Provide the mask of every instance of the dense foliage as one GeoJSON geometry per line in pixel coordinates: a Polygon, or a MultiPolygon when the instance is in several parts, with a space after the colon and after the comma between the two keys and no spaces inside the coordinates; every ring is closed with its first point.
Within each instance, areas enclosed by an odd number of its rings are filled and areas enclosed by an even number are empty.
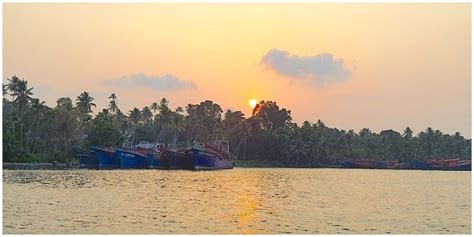
{"type": "Polygon", "coordinates": [[[391,129],[375,133],[366,128],[358,132],[341,130],[328,127],[320,120],[315,123],[305,122],[300,126],[292,122],[291,112],[278,106],[274,101],[261,101],[254,109],[252,117],[246,118],[242,112],[228,110],[224,112],[220,106],[212,101],[207,100],[198,104],[188,104],[185,108],[179,107],[173,110],[169,106],[169,101],[165,98],[141,109],[135,108],[125,114],[119,109],[117,95],[111,94],[108,106],[96,115],[92,113],[95,107],[94,98],[87,92],[81,93],[74,101],[70,98],[58,98],[56,107],[50,108],[33,96],[33,91],[26,81],[13,76],[3,88],[3,158],[5,162],[58,161],[68,162],[74,159],[74,148],[81,147],[85,148],[93,144],[113,147],[128,142],[137,143],[141,141],[188,144],[194,141],[211,142],[217,139],[226,139],[230,141],[231,149],[235,159],[275,162],[289,166],[315,166],[338,165],[341,161],[359,159],[413,161],[417,160],[454,158],[471,159],[471,139],[466,139],[459,133],[451,135],[429,128],[415,136],[410,128],[406,128],[402,134],[391,129]]]}

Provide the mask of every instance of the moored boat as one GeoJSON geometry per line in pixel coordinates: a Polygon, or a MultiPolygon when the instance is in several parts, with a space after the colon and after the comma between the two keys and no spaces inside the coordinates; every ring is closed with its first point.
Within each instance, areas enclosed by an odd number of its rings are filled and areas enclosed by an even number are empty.
{"type": "Polygon", "coordinates": [[[113,149],[101,148],[94,146],[90,148],[95,152],[97,160],[97,168],[102,169],[115,169],[119,168],[120,164],[119,160],[115,152],[113,149]]]}
{"type": "Polygon", "coordinates": [[[471,163],[470,161],[462,164],[459,164],[458,166],[453,169],[453,170],[464,171],[471,171],[472,169],[471,163]]]}
{"type": "Polygon", "coordinates": [[[81,151],[77,151],[77,155],[79,158],[79,167],[81,168],[96,169],[98,166],[97,158],[95,153],[93,151],[79,150],[81,151]]]}
{"type": "Polygon", "coordinates": [[[471,169],[471,162],[470,160],[452,159],[438,160],[440,159],[430,159],[425,162],[429,168],[428,169],[438,170],[442,170],[463,171],[470,171],[471,169]]]}
{"type": "Polygon", "coordinates": [[[347,168],[351,168],[370,169],[398,169],[403,168],[404,164],[397,161],[398,160],[382,161],[362,160],[356,160],[354,161],[346,161],[343,166],[347,168]]]}
{"type": "Polygon", "coordinates": [[[163,149],[164,148],[164,144],[160,143],[151,143],[147,141],[140,141],[140,143],[135,145],[132,149],[144,154],[147,154],[148,152],[155,151],[159,151],[163,149]]]}
{"type": "Polygon", "coordinates": [[[160,163],[161,159],[164,163],[160,166],[166,169],[178,169],[193,170],[193,159],[188,156],[187,156],[185,152],[175,151],[170,150],[166,150],[162,153],[160,163]]]}
{"type": "Polygon", "coordinates": [[[148,167],[148,159],[146,155],[140,152],[134,150],[122,149],[116,149],[116,154],[120,160],[120,168],[123,169],[147,169],[148,167]]]}
{"type": "Polygon", "coordinates": [[[160,163],[161,152],[150,152],[146,154],[148,163],[148,168],[153,169],[162,169],[165,167],[160,166],[161,161],[160,163]]]}
{"type": "Polygon", "coordinates": [[[190,148],[186,150],[186,154],[192,159],[193,165],[193,170],[210,170],[229,169],[233,169],[234,163],[227,159],[230,157],[229,146],[228,141],[222,140],[218,140],[212,145],[207,145],[203,148],[197,147],[190,148]]]}

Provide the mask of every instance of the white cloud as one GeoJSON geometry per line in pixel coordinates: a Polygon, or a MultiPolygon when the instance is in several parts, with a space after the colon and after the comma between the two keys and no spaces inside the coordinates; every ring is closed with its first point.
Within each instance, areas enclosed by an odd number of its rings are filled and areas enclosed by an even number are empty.
{"type": "Polygon", "coordinates": [[[324,85],[345,81],[350,75],[350,70],[346,68],[343,60],[335,58],[331,53],[323,53],[310,56],[306,56],[290,55],[287,51],[276,49],[272,49],[262,56],[261,64],[281,75],[294,79],[307,81],[318,86],[326,86],[324,85]]]}
{"type": "Polygon", "coordinates": [[[167,74],[160,76],[156,76],[154,75],[148,76],[142,73],[138,73],[130,76],[123,76],[119,78],[109,80],[105,80],[104,83],[106,85],[124,88],[131,88],[140,87],[153,90],[162,91],[171,91],[185,89],[195,89],[197,88],[194,81],[188,80],[182,80],[171,74],[167,74]]]}

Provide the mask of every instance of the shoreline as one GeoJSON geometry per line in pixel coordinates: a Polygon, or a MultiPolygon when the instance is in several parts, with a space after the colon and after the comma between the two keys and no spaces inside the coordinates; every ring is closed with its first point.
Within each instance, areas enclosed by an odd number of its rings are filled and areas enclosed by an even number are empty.
{"type": "MultiPolygon", "coordinates": [[[[467,171],[465,170],[460,170],[438,169],[419,169],[401,168],[395,169],[385,168],[351,168],[338,166],[332,165],[334,166],[327,165],[306,167],[302,166],[285,166],[280,163],[271,162],[255,161],[236,161],[234,168],[276,168],[315,169],[352,169],[375,170],[409,170],[432,171],[467,171]]],[[[80,168],[78,164],[53,163],[3,163],[3,170],[85,170],[89,168],[80,168]]],[[[94,168],[89,170],[95,170],[94,168]]]]}

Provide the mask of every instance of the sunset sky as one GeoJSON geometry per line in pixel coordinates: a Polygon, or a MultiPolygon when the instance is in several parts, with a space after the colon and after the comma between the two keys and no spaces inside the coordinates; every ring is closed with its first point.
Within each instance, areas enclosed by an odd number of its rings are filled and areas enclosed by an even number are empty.
{"type": "Polygon", "coordinates": [[[110,93],[116,93],[121,111],[127,112],[135,106],[142,108],[166,96],[173,108],[210,99],[221,105],[223,109],[242,110],[247,116],[251,115],[249,99],[274,100],[282,107],[289,109],[295,122],[323,120],[330,127],[358,131],[366,126],[376,132],[391,128],[401,132],[407,125],[417,133],[429,126],[447,133],[461,132],[466,138],[471,136],[471,4],[463,4],[19,4],[5,3],[3,12],[3,81],[15,74],[29,81],[35,95],[54,107],[58,98],[69,96],[74,100],[82,91],[89,91],[96,100],[96,113],[106,106],[110,93]]]}

